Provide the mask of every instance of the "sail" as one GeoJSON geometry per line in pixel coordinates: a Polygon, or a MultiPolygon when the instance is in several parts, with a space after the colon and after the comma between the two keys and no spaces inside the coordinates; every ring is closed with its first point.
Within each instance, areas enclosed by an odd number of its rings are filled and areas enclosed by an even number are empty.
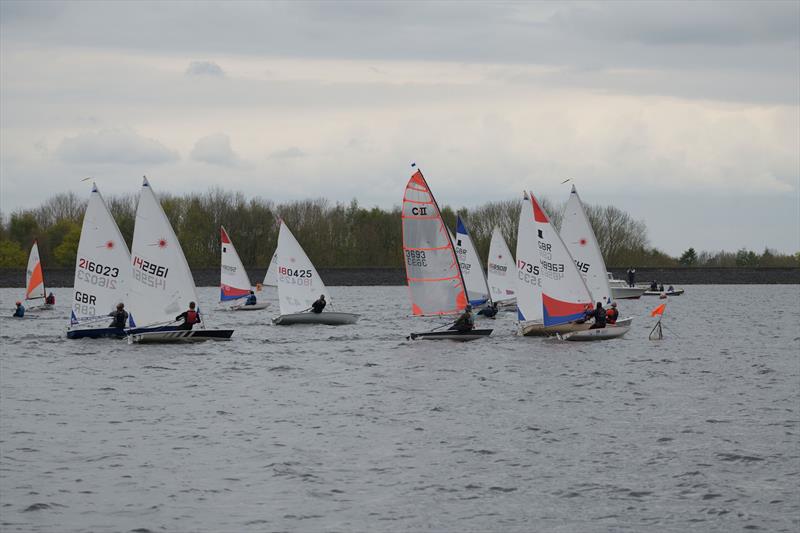
{"type": "Polygon", "coordinates": [[[232,242],[224,227],[220,227],[221,245],[221,266],[220,289],[220,302],[234,300],[249,296],[251,289],[250,281],[244,267],[232,242]]]}
{"type": "Polygon", "coordinates": [[[108,209],[96,185],[93,184],[83,221],[76,259],[71,323],[75,324],[87,319],[106,316],[113,311],[118,303],[123,302],[130,273],[131,256],[126,243],[114,219],[108,209]]]}
{"type": "Polygon", "coordinates": [[[263,286],[277,286],[277,248],[273,255],[269,265],[266,272],[263,282],[263,286]]]}
{"type": "Polygon", "coordinates": [[[610,303],[611,293],[605,264],[595,235],[574,184],[563,215],[560,231],[560,235],[575,262],[576,267],[583,277],[594,301],[605,304],[610,303]]]}
{"type": "Polygon", "coordinates": [[[454,246],[466,288],[470,304],[475,305],[480,305],[491,299],[490,298],[489,290],[480,258],[466,226],[460,216],[458,216],[454,246]]]}
{"type": "Polygon", "coordinates": [[[463,279],[450,236],[441,216],[438,206],[421,172],[417,170],[411,177],[406,186],[403,199],[402,220],[403,248],[408,286],[414,315],[436,315],[460,313],[468,304],[463,279]]]}
{"type": "Polygon", "coordinates": [[[44,284],[42,267],[41,265],[38,247],[38,241],[34,240],[29,256],[26,272],[26,300],[32,300],[46,297],[46,293],[44,284]]]}
{"type": "Polygon", "coordinates": [[[328,305],[331,305],[330,295],[318,273],[300,245],[285,223],[281,221],[280,226],[277,250],[277,283],[280,311],[281,315],[296,313],[307,311],[320,295],[324,295],[328,305]]]}
{"type": "Polygon", "coordinates": [[[146,178],[144,178],[137,209],[131,254],[132,276],[129,282],[126,305],[133,321],[140,327],[175,321],[176,316],[187,309],[190,301],[196,302],[201,312],[193,278],[184,254],[172,227],[146,178]]]}
{"type": "Polygon", "coordinates": [[[490,291],[491,298],[494,302],[501,303],[515,299],[515,280],[514,276],[515,262],[499,228],[495,225],[491,238],[487,270],[487,281],[490,291]]]}
{"type": "Polygon", "coordinates": [[[541,323],[543,319],[542,294],[542,286],[536,222],[534,216],[533,204],[530,198],[525,194],[522,203],[518,225],[518,234],[516,252],[516,271],[517,277],[516,290],[518,317],[520,322],[532,322],[541,323]]]}
{"type": "Polygon", "coordinates": [[[543,322],[546,327],[567,323],[583,317],[586,309],[593,307],[590,293],[563,241],[550,222],[548,217],[531,193],[531,200],[537,227],[539,257],[542,285],[543,322]]]}

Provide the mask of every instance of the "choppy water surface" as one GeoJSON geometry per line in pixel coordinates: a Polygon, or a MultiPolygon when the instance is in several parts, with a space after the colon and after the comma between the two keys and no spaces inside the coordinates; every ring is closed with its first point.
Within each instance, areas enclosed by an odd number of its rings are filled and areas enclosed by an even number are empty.
{"type": "MultiPolygon", "coordinates": [[[[339,310],[361,310],[363,318],[355,327],[270,326],[271,310],[244,314],[206,310],[208,324],[237,328],[232,342],[174,346],[128,346],[124,341],[64,339],[69,289],[56,290],[59,309],[25,321],[1,318],[0,401],[0,512],[3,531],[499,531],[678,531],[743,530],[796,531],[800,522],[800,423],[800,286],[689,286],[686,295],[669,299],[664,341],[646,339],[654,320],[646,315],[658,299],[622,302],[622,315],[635,314],[634,327],[624,340],[585,344],[516,337],[511,313],[491,322],[496,329],[491,338],[470,343],[405,341],[406,334],[441,322],[407,317],[407,291],[401,287],[352,287],[331,289],[339,310]]],[[[2,289],[0,307],[9,314],[21,290],[2,289]]],[[[200,297],[211,303],[218,290],[206,287],[200,297]]]]}

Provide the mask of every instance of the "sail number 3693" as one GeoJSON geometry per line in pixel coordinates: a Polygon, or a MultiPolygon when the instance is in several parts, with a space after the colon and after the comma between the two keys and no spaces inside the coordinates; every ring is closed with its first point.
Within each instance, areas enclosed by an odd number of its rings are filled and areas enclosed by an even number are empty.
{"type": "Polygon", "coordinates": [[[406,258],[408,266],[425,267],[427,266],[425,251],[419,250],[405,250],[406,258]]]}

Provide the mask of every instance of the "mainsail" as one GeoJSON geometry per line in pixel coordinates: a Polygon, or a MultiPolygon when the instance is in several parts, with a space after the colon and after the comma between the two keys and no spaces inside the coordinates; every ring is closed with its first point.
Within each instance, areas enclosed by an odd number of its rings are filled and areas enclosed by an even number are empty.
{"type": "Polygon", "coordinates": [[[277,248],[272,257],[264,278],[263,283],[264,286],[277,286],[278,281],[277,278],[277,248]]]}
{"type": "Polygon", "coordinates": [[[515,269],[514,260],[499,228],[495,225],[492,235],[490,244],[487,273],[487,282],[489,287],[492,300],[497,303],[502,303],[515,299],[515,286],[516,286],[514,274],[515,269]]]}
{"type": "Polygon", "coordinates": [[[324,295],[328,304],[331,305],[330,295],[314,266],[296,239],[287,226],[285,222],[281,221],[280,226],[277,250],[277,267],[276,265],[278,294],[281,315],[285,315],[307,311],[320,295],[324,295]]]}
{"type": "Polygon", "coordinates": [[[170,223],[149,184],[148,180],[144,178],[138,204],[131,253],[132,277],[128,284],[128,294],[126,303],[132,320],[140,327],[173,322],[176,316],[187,309],[190,301],[196,302],[200,311],[199,301],[191,272],[181,247],[170,223]]]}
{"type": "Polygon", "coordinates": [[[590,293],[563,241],[551,224],[548,217],[531,193],[531,200],[537,227],[539,258],[542,286],[543,321],[545,326],[552,326],[567,323],[583,317],[586,310],[593,307],[590,293]]]}
{"type": "Polygon", "coordinates": [[[402,216],[403,250],[413,315],[432,315],[453,314],[461,312],[468,304],[463,278],[450,236],[441,216],[438,206],[421,172],[417,170],[410,178],[404,191],[402,216]]]}
{"type": "Polygon", "coordinates": [[[574,184],[569,199],[566,205],[561,224],[560,235],[573,259],[578,270],[583,277],[594,301],[606,304],[610,303],[611,293],[605,264],[595,235],[574,184]]]}
{"type": "Polygon", "coordinates": [[[26,272],[26,300],[31,300],[45,298],[46,294],[38,247],[38,240],[34,240],[29,256],[26,272]]]}
{"type": "Polygon", "coordinates": [[[482,263],[466,226],[459,215],[457,221],[454,247],[466,288],[470,304],[474,305],[481,305],[491,299],[487,283],[486,276],[483,270],[482,263]]]}
{"type": "Polygon", "coordinates": [[[240,299],[249,296],[251,289],[250,280],[231,240],[224,227],[220,227],[221,247],[220,301],[222,302],[240,299]]]}
{"type": "Polygon", "coordinates": [[[519,322],[534,323],[542,323],[543,318],[541,268],[538,246],[537,230],[532,200],[525,192],[521,207],[518,225],[518,234],[516,250],[516,270],[517,278],[516,291],[518,316],[519,322]]]}
{"type": "Polygon", "coordinates": [[[130,274],[131,256],[126,243],[113,217],[109,211],[96,185],[94,183],[84,215],[76,259],[71,322],[75,325],[87,319],[106,316],[113,311],[117,304],[124,301],[124,296],[130,274]]]}

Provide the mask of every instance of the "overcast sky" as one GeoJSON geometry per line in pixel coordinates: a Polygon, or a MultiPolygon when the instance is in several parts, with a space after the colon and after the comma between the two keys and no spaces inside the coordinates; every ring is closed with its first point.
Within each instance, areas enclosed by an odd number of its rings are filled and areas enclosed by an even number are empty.
{"type": "Polygon", "coordinates": [[[156,191],[203,192],[213,184],[278,201],[315,197],[387,207],[399,203],[414,160],[423,169],[440,203],[458,207],[517,197],[526,188],[557,201],[567,199],[570,187],[559,183],[573,177],[585,202],[615,205],[646,221],[651,244],[675,255],[690,246],[706,250],[771,247],[789,253],[800,249],[800,2],[529,2],[525,3],[385,2],[14,2],[0,1],[0,208],[4,214],[40,203],[47,195],[68,190],[88,196],[87,176],[94,177],[105,194],[136,192],[145,173],[156,191]]]}

